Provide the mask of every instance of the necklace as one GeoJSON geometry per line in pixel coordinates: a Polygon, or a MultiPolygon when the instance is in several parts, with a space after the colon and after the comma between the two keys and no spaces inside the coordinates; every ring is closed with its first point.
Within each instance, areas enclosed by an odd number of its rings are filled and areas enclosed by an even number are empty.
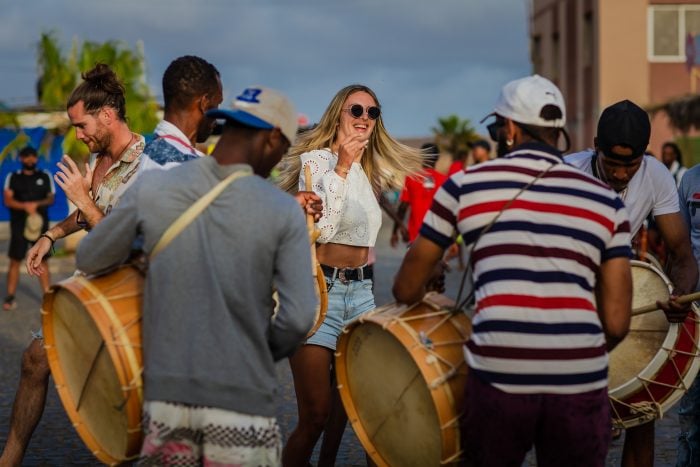
{"type": "Polygon", "coordinates": [[[131,144],[134,138],[134,136],[133,132],[131,132],[129,141],[127,143],[119,153],[119,156],[121,156],[127,149],[131,144]]]}

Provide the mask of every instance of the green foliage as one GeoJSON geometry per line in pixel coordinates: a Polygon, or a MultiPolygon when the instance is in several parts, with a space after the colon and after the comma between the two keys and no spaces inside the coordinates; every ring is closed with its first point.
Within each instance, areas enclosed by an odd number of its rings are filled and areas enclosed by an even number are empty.
{"type": "MultiPolygon", "coordinates": [[[[138,42],[133,50],[123,41],[109,41],[102,43],[88,41],[81,43],[75,39],[67,56],[62,52],[55,31],[42,33],[38,46],[37,60],[40,79],[37,87],[39,102],[47,109],[65,109],[65,105],[71,92],[80,81],[80,74],[92,68],[98,63],[105,63],[113,69],[125,87],[127,116],[130,128],[136,133],[147,133],[153,130],[158,121],[157,114],[158,106],[145,81],[145,59],[142,42],[138,42]]],[[[65,152],[78,160],[83,160],[89,155],[85,145],[76,139],[74,131],[68,131],[64,143],[65,152]]]]}
{"type": "Polygon", "coordinates": [[[79,74],[75,59],[77,46],[74,41],[72,52],[65,58],[59,46],[55,31],[49,31],[42,34],[37,47],[37,61],[39,73],[37,86],[38,100],[46,110],[64,110],[67,98],[76,85],[79,74]]]}
{"type": "Polygon", "coordinates": [[[700,163],[700,137],[694,136],[688,136],[687,134],[675,139],[675,141],[680,147],[683,157],[683,166],[690,167],[700,163]]]}
{"type": "Polygon", "coordinates": [[[462,119],[457,115],[453,114],[448,116],[438,118],[438,126],[431,129],[436,138],[436,142],[441,152],[449,152],[453,157],[463,152],[468,151],[468,143],[480,139],[474,128],[473,128],[469,119],[462,119]]]}
{"type": "Polygon", "coordinates": [[[18,152],[25,146],[30,143],[30,138],[21,130],[14,139],[4,147],[0,153],[0,164],[11,152],[18,152]]]}

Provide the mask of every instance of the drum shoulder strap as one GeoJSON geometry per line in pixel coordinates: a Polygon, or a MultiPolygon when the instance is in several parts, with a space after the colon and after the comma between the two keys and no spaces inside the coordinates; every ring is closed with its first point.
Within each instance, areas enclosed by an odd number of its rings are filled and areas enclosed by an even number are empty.
{"type": "Polygon", "coordinates": [[[252,175],[252,170],[248,168],[235,171],[217,184],[208,192],[196,201],[177,218],[165,231],[156,244],[150,255],[151,260],[166,247],[220,195],[226,187],[236,180],[246,176],[252,175]]]}

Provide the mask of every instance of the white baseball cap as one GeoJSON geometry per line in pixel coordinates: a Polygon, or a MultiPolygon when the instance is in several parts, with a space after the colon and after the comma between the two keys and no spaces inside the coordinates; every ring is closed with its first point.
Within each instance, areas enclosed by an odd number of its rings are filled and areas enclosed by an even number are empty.
{"type": "Polygon", "coordinates": [[[263,129],[279,128],[292,145],[295,139],[298,127],[296,110],[290,100],[280,92],[263,86],[250,86],[234,99],[232,110],[214,109],[209,111],[205,114],[211,118],[231,119],[248,126],[263,129]]]}
{"type": "Polygon", "coordinates": [[[515,122],[543,127],[563,128],[566,123],[566,113],[564,99],[561,92],[556,85],[549,80],[538,75],[534,75],[512,81],[503,86],[497,103],[493,112],[481,121],[495,114],[509,119],[515,122]],[[543,110],[547,106],[556,106],[560,111],[561,115],[555,111],[554,118],[543,110]]]}

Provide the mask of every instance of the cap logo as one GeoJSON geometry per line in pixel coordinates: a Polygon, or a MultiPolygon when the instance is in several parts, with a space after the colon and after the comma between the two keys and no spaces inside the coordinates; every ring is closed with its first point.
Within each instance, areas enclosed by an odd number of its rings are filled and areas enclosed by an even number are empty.
{"type": "Polygon", "coordinates": [[[248,88],[243,91],[241,95],[237,96],[236,100],[242,101],[250,103],[260,103],[258,96],[262,93],[262,89],[248,88]]]}

